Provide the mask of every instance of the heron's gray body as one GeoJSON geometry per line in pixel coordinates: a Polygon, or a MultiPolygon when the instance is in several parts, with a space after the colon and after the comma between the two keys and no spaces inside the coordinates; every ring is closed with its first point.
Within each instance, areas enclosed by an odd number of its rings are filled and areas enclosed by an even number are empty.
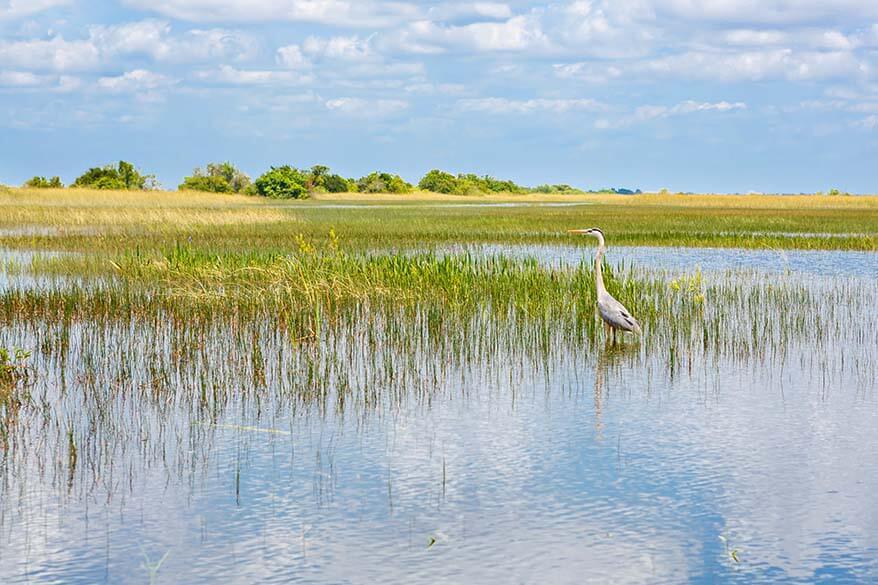
{"type": "Polygon", "coordinates": [[[641,333],[641,328],[636,320],[621,303],[605,291],[599,291],[597,302],[598,310],[604,322],[614,329],[619,329],[629,332],[641,333]]]}

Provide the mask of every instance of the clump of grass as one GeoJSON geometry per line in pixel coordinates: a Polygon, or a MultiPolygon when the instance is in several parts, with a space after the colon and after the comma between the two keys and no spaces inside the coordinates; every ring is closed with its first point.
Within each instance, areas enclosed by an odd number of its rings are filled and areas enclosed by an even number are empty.
{"type": "Polygon", "coordinates": [[[11,351],[4,347],[0,347],[0,448],[5,451],[9,443],[10,428],[15,422],[28,397],[25,390],[25,386],[31,377],[31,371],[26,362],[31,353],[17,348],[11,351]]]}
{"type": "Polygon", "coordinates": [[[26,381],[29,376],[29,370],[24,362],[31,356],[30,352],[17,348],[11,351],[6,348],[0,347],[0,393],[3,389],[9,390],[26,381]]]}

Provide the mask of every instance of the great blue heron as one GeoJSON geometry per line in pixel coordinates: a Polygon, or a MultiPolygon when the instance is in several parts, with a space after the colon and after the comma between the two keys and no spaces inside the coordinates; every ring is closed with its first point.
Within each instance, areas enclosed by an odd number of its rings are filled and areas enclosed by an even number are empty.
{"type": "Polygon", "coordinates": [[[616,329],[641,334],[641,328],[636,320],[622,304],[608,293],[605,287],[602,274],[602,259],[606,249],[603,231],[598,228],[589,229],[578,229],[568,230],[568,233],[590,235],[598,239],[599,245],[595,259],[595,276],[597,295],[597,304],[599,312],[606,326],[612,333],[612,343],[616,345],[616,329]]]}

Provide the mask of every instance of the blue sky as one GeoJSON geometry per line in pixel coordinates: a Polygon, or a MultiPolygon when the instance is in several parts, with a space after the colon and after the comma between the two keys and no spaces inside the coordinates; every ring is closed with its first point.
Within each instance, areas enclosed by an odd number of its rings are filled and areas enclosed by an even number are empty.
{"type": "Polygon", "coordinates": [[[16,184],[35,174],[58,175],[69,182],[86,167],[127,158],[172,189],[194,167],[215,160],[231,160],[254,176],[272,164],[327,164],[343,174],[359,176],[375,169],[395,171],[414,181],[432,167],[511,178],[523,183],[564,182],[587,188],[613,186],[735,192],[760,191],[811,192],[835,187],[856,192],[878,192],[878,1],[865,0],[625,0],[554,2],[428,2],[343,0],[0,0],[0,182],[16,184]]]}

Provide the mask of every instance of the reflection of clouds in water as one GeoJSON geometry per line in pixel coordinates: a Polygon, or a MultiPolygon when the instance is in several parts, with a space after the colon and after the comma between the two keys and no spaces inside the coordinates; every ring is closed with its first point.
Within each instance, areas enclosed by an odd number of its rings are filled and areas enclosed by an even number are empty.
{"type": "MultiPolygon", "coordinates": [[[[278,351],[279,338],[263,342],[263,355],[278,356],[264,368],[269,390],[257,398],[247,383],[249,354],[231,342],[222,326],[198,349],[224,362],[174,362],[167,385],[146,391],[149,368],[167,362],[173,328],[141,331],[128,346],[130,322],[105,328],[74,326],[68,354],[70,387],[61,409],[73,417],[84,394],[102,402],[104,420],[93,418],[93,403],[82,409],[82,424],[114,423],[104,436],[112,447],[93,470],[84,447],[76,488],[64,513],[53,509],[56,488],[38,479],[22,487],[28,492],[29,534],[45,539],[30,552],[32,574],[102,580],[107,557],[110,580],[143,574],[141,546],[154,562],[169,550],[159,581],[495,582],[514,579],[525,582],[732,580],[750,582],[780,574],[806,580],[821,570],[859,568],[866,578],[878,575],[874,562],[878,519],[873,511],[878,475],[874,465],[878,429],[873,389],[862,390],[844,368],[821,369],[812,361],[869,360],[875,350],[842,344],[813,347],[790,341],[776,354],[703,354],[696,346],[683,354],[673,377],[668,370],[668,353],[658,335],[618,348],[567,344],[562,337],[544,353],[518,354],[520,339],[485,356],[460,363],[428,344],[412,347],[374,344],[382,350],[355,351],[364,338],[345,332],[328,353],[342,355],[341,366],[356,370],[365,388],[388,372],[378,366],[391,361],[404,386],[375,384],[373,390],[421,398],[378,401],[372,410],[352,401],[343,417],[330,406],[322,416],[311,406],[290,415],[288,379],[297,350],[278,351]],[[209,367],[224,404],[215,427],[199,423],[207,413],[191,407],[192,368],[209,367]],[[109,355],[108,346],[123,352],[137,373],[130,386],[114,393],[118,361],[102,362],[93,387],[78,378],[84,355],[109,355]],[[736,567],[726,556],[719,535],[727,535],[743,561],[736,567]],[[291,435],[252,431],[252,427],[281,429],[291,435]],[[419,378],[435,379],[438,387],[426,391],[419,378]],[[434,359],[453,362],[447,370],[430,366],[434,359]],[[119,488],[107,504],[105,486],[119,488]]],[[[16,519],[5,517],[3,558],[28,556],[16,519]]],[[[35,348],[37,331],[23,333],[0,327],[0,340],[26,337],[35,348]]],[[[0,565],[0,577],[17,576],[21,565],[0,565]]]]}
{"type": "Polygon", "coordinates": [[[655,474],[657,483],[677,484],[674,505],[700,502],[689,511],[705,515],[705,527],[717,522],[713,532],[704,532],[705,542],[725,532],[745,562],[738,569],[754,577],[770,569],[796,579],[806,579],[835,564],[840,572],[859,565],[863,573],[874,575],[878,569],[874,554],[878,547],[878,516],[873,509],[878,480],[871,464],[877,452],[875,403],[856,399],[852,389],[836,388],[833,396],[823,401],[819,384],[791,368],[782,394],[777,380],[768,383],[764,371],[750,372],[723,364],[720,385],[702,399],[704,379],[679,379],[652,410],[640,402],[624,410],[627,448],[639,453],[639,464],[646,475],[655,474]]]}
{"type": "MultiPolygon", "coordinates": [[[[870,278],[878,277],[878,263],[873,252],[821,250],[765,250],[730,248],[649,247],[643,246],[614,246],[610,243],[606,258],[610,265],[664,270],[672,273],[692,272],[697,266],[706,271],[719,272],[731,270],[742,270],[773,273],[784,273],[790,271],[797,274],[844,277],[849,276],[870,278]]],[[[502,255],[514,258],[534,257],[547,266],[576,266],[581,262],[593,262],[594,249],[587,246],[468,244],[451,246],[443,249],[451,253],[466,252],[484,256],[502,255]]]]}

